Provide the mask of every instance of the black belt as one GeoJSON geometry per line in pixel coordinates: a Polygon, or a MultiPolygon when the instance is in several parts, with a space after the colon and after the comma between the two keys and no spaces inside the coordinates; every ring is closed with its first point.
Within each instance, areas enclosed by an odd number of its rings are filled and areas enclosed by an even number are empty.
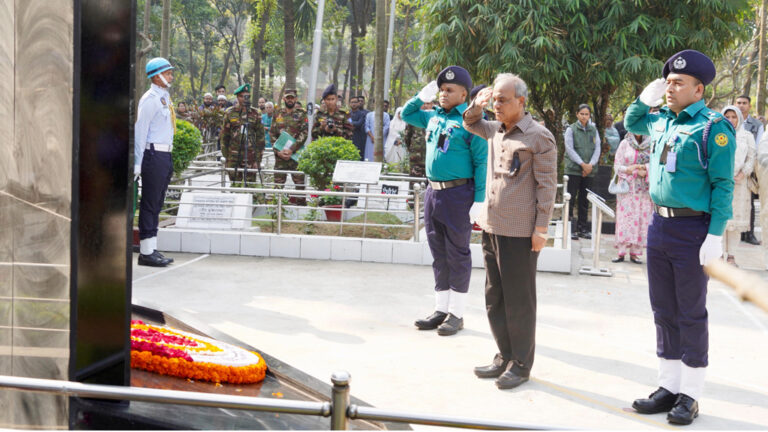
{"type": "Polygon", "coordinates": [[[654,204],[654,209],[656,213],[660,216],[665,218],[688,217],[702,216],[706,213],[702,211],[698,211],[688,208],[672,208],[668,207],[660,206],[654,204]]]}
{"type": "Polygon", "coordinates": [[[470,179],[465,178],[461,179],[458,179],[446,181],[435,181],[429,180],[429,183],[433,190],[440,190],[447,189],[463,185],[469,183],[470,179]]]}

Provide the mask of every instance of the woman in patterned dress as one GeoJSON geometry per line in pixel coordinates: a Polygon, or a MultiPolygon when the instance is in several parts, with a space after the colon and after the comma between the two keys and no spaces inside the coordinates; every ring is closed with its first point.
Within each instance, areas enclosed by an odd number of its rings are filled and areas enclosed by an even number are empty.
{"type": "Polygon", "coordinates": [[[652,202],[650,198],[647,176],[647,167],[650,151],[650,138],[646,136],[636,135],[628,133],[618,146],[614,161],[614,168],[621,180],[628,182],[629,186],[629,193],[617,194],[615,245],[619,255],[612,262],[623,262],[628,252],[631,263],[642,264],[640,257],[646,245],[647,232],[652,210],[652,202]]]}

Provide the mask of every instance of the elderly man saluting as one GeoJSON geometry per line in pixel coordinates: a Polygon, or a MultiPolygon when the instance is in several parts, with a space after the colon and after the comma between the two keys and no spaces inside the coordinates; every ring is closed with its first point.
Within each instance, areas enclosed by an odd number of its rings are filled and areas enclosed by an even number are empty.
{"type": "Polygon", "coordinates": [[[421,330],[438,329],[438,334],[444,336],[455,334],[463,328],[463,318],[471,271],[471,258],[469,244],[472,227],[471,221],[478,212],[485,195],[487,144],[484,140],[467,132],[462,126],[462,114],[467,106],[466,101],[472,82],[469,73],[459,66],[451,66],[446,68],[415,97],[408,101],[401,112],[402,119],[407,123],[417,127],[427,129],[426,148],[426,175],[429,181],[424,200],[424,217],[428,243],[433,257],[433,268],[435,280],[436,302],[434,313],[424,319],[416,320],[415,325],[421,330]],[[440,89],[439,109],[426,111],[421,109],[424,103],[431,102],[440,89]]]}
{"type": "Polygon", "coordinates": [[[647,260],[650,300],[654,316],[659,362],[658,389],[647,398],[635,400],[632,408],[643,414],[668,412],[667,421],[674,424],[690,424],[698,414],[698,400],[702,392],[708,359],[708,332],[706,300],[708,278],[702,266],[722,256],[722,237],[727,221],[732,217],[732,207],[735,134],[733,127],[721,114],[707,108],[703,96],[705,88],[715,77],[716,69],[711,59],[696,50],[684,50],[669,58],[663,68],[663,78],[651,82],[625,112],[625,126],[629,132],[650,136],[652,141],[649,168],[650,195],[655,209],[648,231],[647,260]],[[650,107],[660,105],[664,94],[668,104],[653,115],[649,111],[650,107]]]}
{"type": "Polygon", "coordinates": [[[483,230],[482,240],[486,278],[486,304],[489,323],[499,351],[490,365],[475,368],[475,374],[481,378],[498,378],[495,383],[499,389],[511,389],[528,381],[534,359],[536,312],[536,273],[538,256],[547,239],[547,229],[552,215],[557,187],[557,150],[554,137],[546,128],[537,123],[525,109],[528,92],[526,83],[514,74],[505,73],[497,76],[493,88],[482,89],[464,114],[464,127],[470,132],[488,140],[489,154],[486,187],[486,205],[481,212],[477,222],[483,230]],[[497,121],[483,121],[483,109],[492,98],[497,121]]]}

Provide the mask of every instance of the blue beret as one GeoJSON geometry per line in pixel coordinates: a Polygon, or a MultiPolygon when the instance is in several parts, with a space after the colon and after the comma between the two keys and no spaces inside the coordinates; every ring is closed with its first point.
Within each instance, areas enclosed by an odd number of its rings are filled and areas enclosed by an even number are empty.
{"type": "Polygon", "coordinates": [[[469,94],[470,100],[474,98],[481,90],[487,87],[485,84],[481,84],[472,88],[469,94]]]}
{"type": "Polygon", "coordinates": [[[671,73],[684,74],[692,76],[700,80],[704,85],[708,85],[716,77],[716,69],[712,60],[704,54],[695,50],[683,50],[671,56],[664,65],[663,72],[663,77],[666,78],[671,73]]]}
{"type": "Polygon", "coordinates": [[[336,95],[337,93],[336,87],[334,84],[330,84],[332,85],[327,86],[323,92],[322,95],[322,99],[325,99],[327,96],[332,95],[336,95]]]}
{"type": "Polygon", "coordinates": [[[444,83],[457,84],[463,86],[468,90],[472,87],[472,81],[469,72],[465,69],[459,66],[449,66],[440,72],[437,78],[437,84],[439,88],[444,83]]]}

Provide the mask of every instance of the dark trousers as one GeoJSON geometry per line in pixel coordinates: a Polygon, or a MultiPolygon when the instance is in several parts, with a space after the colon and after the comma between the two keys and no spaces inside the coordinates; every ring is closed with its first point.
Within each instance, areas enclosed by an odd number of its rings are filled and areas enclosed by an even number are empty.
{"type": "Polygon", "coordinates": [[[569,174],[568,186],[567,188],[568,192],[571,196],[571,208],[574,213],[578,212],[578,218],[577,223],[573,224],[575,218],[571,218],[573,232],[587,232],[592,230],[588,222],[588,212],[589,204],[587,198],[587,188],[591,188],[593,179],[592,177],[585,177],[575,174],[569,174]]]}
{"type": "Polygon", "coordinates": [[[706,308],[706,299],[708,278],[699,262],[699,250],[707,234],[709,223],[709,216],[671,218],[664,218],[654,213],[648,232],[647,259],[650,299],[653,312],[657,338],[657,355],[662,358],[672,360],[682,359],[682,362],[691,367],[706,367],[708,363],[708,316],[706,308]]]}
{"type": "Polygon", "coordinates": [[[142,176],[142,195],[140,204],[139,221],[139,236],[140,240],[155,237],[158,231],[159,215],[163,205],[167,188],[173,173],[173,164],[170,152],[155,151],[151,149],[147,149],[144,153],[142,161],[141,178],[142,176]]]}
{"type": "Polygon", "coordinates": [[[487,313],[491,330],[502,358],[506,361],[512,360],[508,369],[521,376],[529,377],[534,359],[536,312],[537,305],[536,294],[536,272],[539,253],[531,251],[531,237],[508,237],[483,232],[482,243],[486,277],[485,293],[487,313]]]}
{"type": "Polygon", "coordinates": [[[471,272],[471,256],[469,246],[472,228],[469,218],[469,210],[474,201],[474,183],[470,181],[467,184],[444,190],[433,190],[430,185],[425,192],[424,205],[424,216],[427,239],[433,258],[433,268],[436,291],[452,290],[462,293],[468,292],[469,283],[471,272]]]}

